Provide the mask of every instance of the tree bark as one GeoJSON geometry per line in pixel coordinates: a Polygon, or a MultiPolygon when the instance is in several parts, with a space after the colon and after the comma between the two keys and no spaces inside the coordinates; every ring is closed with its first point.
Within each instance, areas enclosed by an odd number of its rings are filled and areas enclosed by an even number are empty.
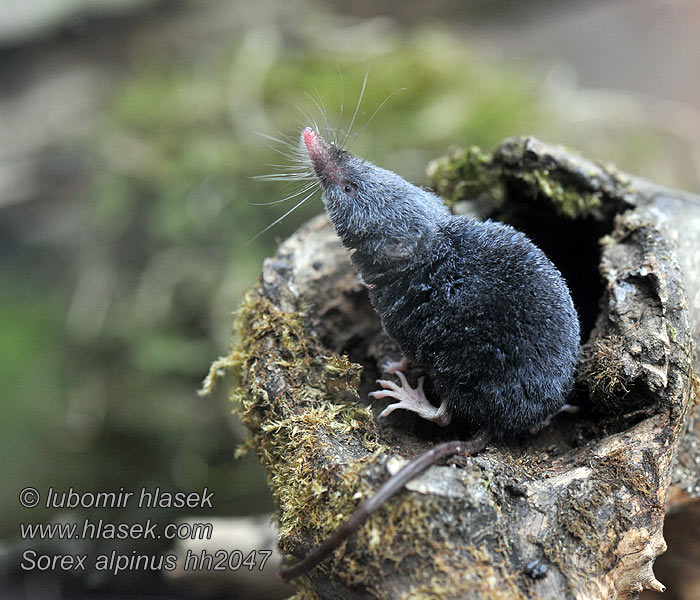
{"type": "MultiPolygon", "coordinates": [[[[698,385],[693,369],[700,329],[700,198],[638,179],[529,138],[507,140],[489,156],[475,150],[457,151],[430,166],[433,187],[459,209],[466,198],[476,198],[480,211],[513,223],[531,236],[556,262],[571,285],[586,334],[578,377],[578,398],[588,404],[578,415],[557,415],[546,428],[522,443],[492,445],[475,458],[456,457],[416,478],[312,573],[296,581],[302,598],[632,598],[643,589],[663,590],[652,571],[654,560],[667,547],[662,533],[668,492],[678,507],[700,495],[698,430],[692,409],[698,385]]],[[[248,294],[239,313],[231,354],[213,365],[207,387],[229,369],[237,375],[233,396],[251,436],[248,444],[264,463],[278,506],[279,546],[293,561],[301,558],[325,538],[405,460],[456,434],[403,414],[378,424],[374,416],[386,403],[366,401],[383,360],[398,350],[384,334],[365,291],[325,216],[318,216],[281,245],[276,255],[265,261],[259,285],[248,294]]]]}

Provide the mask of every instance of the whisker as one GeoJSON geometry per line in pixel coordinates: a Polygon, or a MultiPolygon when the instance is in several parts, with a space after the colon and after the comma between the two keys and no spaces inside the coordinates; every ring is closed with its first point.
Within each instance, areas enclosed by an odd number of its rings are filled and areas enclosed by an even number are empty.
{"type": "Polygon", "coordinates": [[[310,181],[293,193],[281,199],[265,202],[258,203],[252,202],[247,203],[253,206],[268,206],[278,204],[286,201],[296,197],[305,193],[316,186],[316,181],[310,181]]]}
{"type": "Polygon", "coordinates": [[[298,145],[293,143],[289,142],[280,147],[272,145],[269,146],[270,150],[271,150],[291,161],[298,162],[299,160],[303,160],[304,157],[301,150],[298,145]]]}
{"type": "Polygon", "coordinates": [[[369,67],[365,74],[361,91],[358,100],[356,107],[351,120],[345,137],[341,146],[344,148],[347,142],[350,135],[356,119],[364,94],[369,74],[369,67]]]}
{"type": "Polygon", "coordinates": [[[406,87],[402,87],[389,94],[375,110],[359,131],[355,134],[352,140],[345,150],[349,151],[352,146],[376,115],[381,109],[392,97],[398,93],[407,89],[406,87]]]}
{"type": "Polygon", "coordinates": [[[303,170],[302,165],[307,162],[306,155],[299,146],[298,141],[295,137],[288,136],[283,134],[278,134],[282,137],[277,137],[259,132],[255,132],[263,138],[276,142],[268,146],[269,149],[285,158],[286,160],[291,162],[293,166],[285,165],[266,165],[275,168],[282,168],[286,170],[294,169],[303,170]]]}
{"type": "Polygon", "coordinates": [[[340,101],[340,111],[337,128],[336,127],[333,143],[337,145],[341,128],[343,116],[344,102],[344,93],[342,73],[339,64],[338,66],[338,71],[340,83],[341,96],[340,101]]]}
{"type": "MultiPolygon", "coordinates": [[[[313,119],[304,114],[303,113],[304,119],[295,118],[294,122],[299,130],[304,131],[302,130],[309,126],[316,131],[317,133],[321,133],[316,123],[313,119]]],[[[298,141],[292,144],[294,151],[298,151],[299,154],[305,154],[305,150],[303,150],[303,143],[300,138],[298,141]]]]}
{"type": "Polygon", "coordinates": [[[251,243],[274,226],[280,222],[300,206],[310,198],[313,196],[316,191],[316,187],[312,191],[293,207],[281,216],[266,227],[247,242],[244,246],[246,246],[251,243]]]}
{"type": "MultiPolygon", "coordinates": [[[[319,112],[323,120],[325,128],[323,132],[317,130],[321,135],[326,135],[328,130],[328,122],[326,114],[324,110],[318,102],[307,92],[304,93],[312,102],[319,112]]],[[[318,90],[316,90],[316,91],[318,95],[318,90]]]]}
{"type": "Polygon", "coordinates": [[[252,179],[262,181],[298,181],[309,180],[314,178],[311,174],[305,173],[274,173],[270,174],[257,175],[249,177],[252,179]]]}
{"type": "Polygon", "coordinates": [[[291,136],[286,135],[281,133],[278,135],[281,135],[283,139],[267,134],[260,132],[255,132],[255,134],[267,139],[275,142],[280,144],[287,145],[293,142],[291,136]]]}
{"type": "Polygon", "coordinates": [[[309,122],[311,124],[314,130],[318,133],[320,133],[320,129],[317,124],[316,120],[311,117],[303,110],[297,105],[296,108],[302,115],[306,121],[306,123],[299,123],[303,127],[308,126],[309,122]]]}
{"type": "Polygon", "coordinates": [[[307,171],[308,169],[306,165],[300,165],[302,164],[296,165],[285,164],[265,163],[264,166],[276,169],[281,169],[295,171],[293,170],[302,171],[307,171]]]}
{"type": "Polygon", "coordinates": [[[324,135],[326,138],[330,138],[332,131],[328,118],[328,112],[324,103],[321,95],[318,89],[319,88],[315,88],[316,94],[322,110],[323,111],[324,123],[325,128],[324,135]]]}

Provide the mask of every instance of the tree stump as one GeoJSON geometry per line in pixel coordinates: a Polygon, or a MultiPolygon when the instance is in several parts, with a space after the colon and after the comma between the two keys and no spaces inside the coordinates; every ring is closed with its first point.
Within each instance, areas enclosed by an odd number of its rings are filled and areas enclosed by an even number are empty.
{"type": "MultiPolygon", "coordinates": [[[[299,598],[349,599],[370,598],[633,598],[644,589],[664,590],[651,571],[655,558],[667,548],[662,532],[668,495],[679,507],[700,495],[698,434],[692,410],[698,387],[693,369],[700,329],[700,198],[635,178],[530,138],[508,139],[489,156],[475,149],[454,152],[429,166],[433,187],[458,210],[474,210],[511,223],[528,234],[552,258],[569,282],[582,322],[584,336],[575,400],[588,404],[580,414],[555,416],[547,427],[522,443],[492,445],[475,458],[456,457],[425,472],[377,512],[326,561],[298,581],[299,598]]],[[[265,261],[259,285],[248,293],[239,312],[231,353],[214,364],[205,388],[228,370],[237,376],[232,396],[251,435],[247,444],[261,459],[278,506],[279,545],[292,561],[300,559],[338,527],[401,463],[440,441],[456,438],[457,433],[426,423],[403,410],[378,425],[375,416],[388,402],[367,402],[382,360],[399,352],[383,331],[364,290],[324,214],[306,224],[265,261]]]]}

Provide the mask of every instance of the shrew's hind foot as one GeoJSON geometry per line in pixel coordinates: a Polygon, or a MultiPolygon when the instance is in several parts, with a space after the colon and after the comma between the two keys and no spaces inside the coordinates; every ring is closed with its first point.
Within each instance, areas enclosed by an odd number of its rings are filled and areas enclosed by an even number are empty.
{"type": "Polygon", "coordinates": [[[368,396],[378,399],[389,397],[394,398],[400,401],[388,406],[379,414],[379,418],[384,418],[397,409],[404,409],[414,412],[424,419],[434,422],[441,426],[447,426],[452,418],[445,400],[440,407],[433,406],[426,397],[423,389],[424,377],[419,378],[417,388],[412,388],[403,373],[397,369],[395,373],[401,382],[401,386],[390,380],[377,380],[378,384],[382,386],[383,390],[371,392],[368,396]]]}

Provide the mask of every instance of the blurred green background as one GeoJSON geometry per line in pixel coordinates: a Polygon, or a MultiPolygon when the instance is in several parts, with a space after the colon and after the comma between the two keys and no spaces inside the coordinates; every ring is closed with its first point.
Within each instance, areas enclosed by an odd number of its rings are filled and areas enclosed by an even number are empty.
{"type": "MultiPolygon", "coordinates": [[[[226,351],[234,311],[245,288],[253,285],[264,257],[305,220],[323,209],[318,197],[307,202],[281,223],[255,237],[293,205],[293,200],[259,207],[288,195],[293,187],[251,179],[275,171],[269,164],[284,161],[260,134],[296,136],[319,112],[313,100],[323,104],[332,123],[337,123],[342,102],[346,128],[367,72],[369,76],[355,131],[395,92],[358,137],[352,151],[419,184],[426,184],[425,165],[453,145],[491,147],[508,135],[532,134],[663,183],[696,191],[700,190],[700,11],[696,2],[534,2],[395,2],[230,1],[192,2],[44,0],[32,3],[0,2],[0,386],[0,507],[1,571],[22,590],[23,574],[15,572],[19,522],[57,519],[57,511],[23,510],[16,498],[23,487],[104,491],[158,486],[168,491],[215,490],[214,514],[231,516],[268,512],[274,508],[256,457],[232,458],[244,435],[221,388],[214,397],[200,398],[195,394],[212,360],[226,351]]],[[[155,589],[158,583],[136,579],[91,582],[92,588],[155,589]]]]}

